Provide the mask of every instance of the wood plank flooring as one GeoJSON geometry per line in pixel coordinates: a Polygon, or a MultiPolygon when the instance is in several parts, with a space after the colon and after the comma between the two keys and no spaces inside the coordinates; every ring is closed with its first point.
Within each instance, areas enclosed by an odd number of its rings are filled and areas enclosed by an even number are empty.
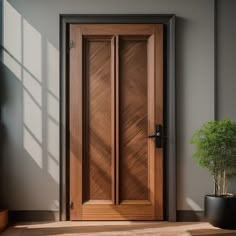
{"type": "Polygon", "coordinates": [[[236,230],[225,230],[214,228],[210,224],[206,223],[190,223],[192,222],[184,223],[154,222],[129,222],[125,221],[115,222],[117,221],[109,222],[100,221],[84,222],[80,222],[57,222],[47,223],[43,222],[37,223],[20,223],[12,226],[8,228],[0,234],[2,236],[70,236],[95,236],[115,236],[135,236],[133,235],[141,236],[187,236],[207,236],[205,235],[214,236],[236,236],[236,230]]]}

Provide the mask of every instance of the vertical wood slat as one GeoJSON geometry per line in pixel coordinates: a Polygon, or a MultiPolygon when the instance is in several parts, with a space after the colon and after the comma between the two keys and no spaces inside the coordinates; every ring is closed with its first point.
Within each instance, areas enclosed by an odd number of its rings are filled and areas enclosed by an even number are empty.
{"type": "MultiPolygon", "coordinates": [[[[155,40],[156,38],[155,47],[155,61],[156,69],[155,74],[156,80],[155,93],[156,95],[155,100],[156,106],[155,110],[156,124],[161,124],[163,128],[163,25],[159,24],[160,25],[156,25],[155,40]]],[[[155,166],[156,174],[156,179],[155,204],[155,214],[157,219],[163,219],[163,148],[159,148],[157,149],[156,150],[156,168],[155,166]]]]}
{"type": "Polygon", "coordinates": [[[86,57],[88,53],[88,43],[86,39],[82,37],[82,54],[82,63],[81,65],[82,75],[81,79],[82,83],[82,125],[82,136],[83,142],[82,147],[83,145],[82,160],[82,190],[81,188],[82,194],[82,205],[86,200],[89,187],[86,183],[86,173],[89,169],[89,162],[90,161],[85,158],[85,154],[88,153],[89,149],[89,136],[87,132],[88,132],[89,128],[89,120],[88,122],[89,116],[89,102],[87,98],[88,98],[89,94],[89,81],[87,80],[88,74],[88,64],[84,62],[86,62],[86,57]],[[87,78],[84,81],[83,77],[87,78]]]}
{"type": "MultiPolygon", "coordinates": [[[[79,123],[79,144],[80,149],[78,159],[79,168],[79,172],[78,176],[79,180],[75,180],[79,182],[79,191],[83,192],[83,177],[84,173],[83,166],[83,160],[84,152],[83,148],[84,144],[83,129],[83,121],[84,123],[83,110],[84,105],[83,103],[84,99],[83,98],[83,53],[80,52],[83,52],[83,39],[82,35],[80,31],[76,31],[76,40],[79,44],[76,48],[76,53],[78,57],[78,63],[79,61],[78,70],[78,76],[77,80],[79,80],[78,84],[78,88],[80,92],[80,94],[76,96],[78,96],[79,102],[78,112],[79,122],[77,120],[73,121],[79,123]]],[[[76,204],[80,205],[79,206],[79,209],[78,209],[81,215],[78,219],[82,219],[82,213],[83,195],[80,194],[80,198],[73,200],[73,209],[76,209],[76,204]],[[78,203],[75,202],[77,199],[78,203]]],[[[76,88],[77,87],[73,88],[76,89],[76,88]]]]}
{"type": "MultiPolygon", "coordinates": [[[[149,37],[148,42],[147,54],[148,66],[147,72],[148,86],[148,134],[151,135],[155,133],[155,99],[154,101],[155,95],[155,64],[154,60],[155,56],[155,36],[154,34],[149,37]]],[[[149,185],[150,189],[155,189],[155,173],[156,175],[155,166],[155,160],[156,162],[155,153],[155,139],[148,139],[148,145],[149,167],[149,185]]],[[[155,191],[151,191],[150,194],[149,199],[150,197],[150,201],[154,206],[155,202],[155,191]]],[[[153,210],[153,215],[155,215],[155,210],[153,210]]]]}
{"type": "Polygon", "coordinates": [[[119,37],[117,34],[116,39],[116,58],[115,62],[116,74],[115,78],[116,96],[116,102],[115,100],[116,106],[116,144],[116,170],[115,168],[116,176],[116,204],[119,204],[120,200],[119,199],[120,194],[119,191],[119,170],[120,172],[119,163],[119,118],[120,120],[119,113],[119,37]]]}
{"type": "Polygon", "coordinates": [[[73,203],[73,206],[70,210],[70,220],[78,219],[82,219],[82,170],[82,164],[83,148],[82,141],[83,143],[82,130],[83,125],[82,108],[82,100],[83,102],[82,92],[82,36],[79,30],[71,26],[70,33],[70,39],[75,42],[75,47],[70,50],[70,109],[70,127],[69,125],[70,133],[70,195],[70,199],[73,203]],[[77,119],[79,116],[79,122],[77,119]]]}
{"type": "Polygon", "coordinates": [[[116,43],[116,39],[114,35],[111,40],[111,137],[111,152],[112,158],[111,162],[112,176],[112,203],[115,204],[116,202],[116,182],[115,184],[116,178],[116,116],[116,95],[116,83],[115,79],[116,77],[115,73],[116,69],[115,70],[116,54],[115,47],[116,43]]]}

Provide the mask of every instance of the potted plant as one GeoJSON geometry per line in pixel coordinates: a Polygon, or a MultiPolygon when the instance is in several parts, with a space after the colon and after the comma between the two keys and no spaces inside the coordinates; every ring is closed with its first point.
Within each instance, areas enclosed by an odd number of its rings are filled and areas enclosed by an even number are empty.
{"type": "Polygon", "coordinates": [[[236,123],[228,119],[226,119],[219,121],[210,121],[206,123],[198,130],[194,133],[190,143],[195,145],[195,151],[193,155],[194,158],[201,167],[207,168],[212,175],[214,180],[214,193],[210,195],[205,195],[205,215],[207,220],[214,226],[222,228],[236,228],[236,196],[227,192],[227,185],[228,181],[231,177],[236,176],[236,123]]]}

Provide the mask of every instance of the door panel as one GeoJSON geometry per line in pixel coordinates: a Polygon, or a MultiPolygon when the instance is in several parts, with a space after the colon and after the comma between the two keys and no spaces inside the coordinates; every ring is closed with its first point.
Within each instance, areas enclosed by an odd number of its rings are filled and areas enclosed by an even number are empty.
{"type": "Polygon", "coordinates": [[[86,129],[84,129],[84,135],[87,136],[86,145],[87,143],[87,149],[84,154],[84,170],[85,176],[83,185],[84,199],[85,202],[91,200],[112,200],[112,169],[111,165],[112,155],[111,141],[112,135],[111,122],[111,100],[112,102],[111,93],[111,39],[95,39],[97,38],[90,39],[84,39],[84,63],[85,69],[84,74],[86,82],[85,87],[86,94],[85,95],[86,106],[85,111],[85,119],[86,129]]]}
{"type": "Polygon", "coordinates": [[[70,50],[70,191],[71,202],[73,202],[70,212],[70,220],[163,220],[163,148],[155,148],[155,140],[146,137],[155,133],[155,124],[163,124],[163,26],[153,24],[131,25],[125,24],[110,25],[70,25],[70,39],[74,41],[75,47],[70,50]]]}
{"type": "Polygon", "coordinates": [[[126,39],[120,39],[120,44],[119,69],[120,73],[119,82],[120,94],[119,92],[120,102],[120,149],[119,157],[120,159],[120,200],[149,200],[148,179],[148,139],[146,138],[148,133],[148,117],[147,86],[147,39],[139,39],[136,37],[126,39]]]}

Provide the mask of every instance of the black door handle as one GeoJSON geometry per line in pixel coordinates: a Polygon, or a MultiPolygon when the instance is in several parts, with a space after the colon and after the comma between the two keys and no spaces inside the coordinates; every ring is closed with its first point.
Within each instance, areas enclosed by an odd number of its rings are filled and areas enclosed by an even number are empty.
{"type": "Polygon", "coordinates": [[[161,135],[160,131],[159,133],[158,131],[156,134],[148,136],[148,138],[162,138],[161,135]]]}
{"type": "Polygon", "coordinates": [[[162,125],[156,125],[156,131],[154,135],[149,135],[148,138],[155,138],[156,147],[158,148],[162,147],[163,143],[163,139],[168,137],[162,135],[163,132],[162,125]]]}
{"type": "Polygon", "coordinates": [[[164,139],[168,137],[166,136],[161,136],[161,135],[157,133],[158,134],[148,136],[148,138],[159,138],[164,139]]]}

